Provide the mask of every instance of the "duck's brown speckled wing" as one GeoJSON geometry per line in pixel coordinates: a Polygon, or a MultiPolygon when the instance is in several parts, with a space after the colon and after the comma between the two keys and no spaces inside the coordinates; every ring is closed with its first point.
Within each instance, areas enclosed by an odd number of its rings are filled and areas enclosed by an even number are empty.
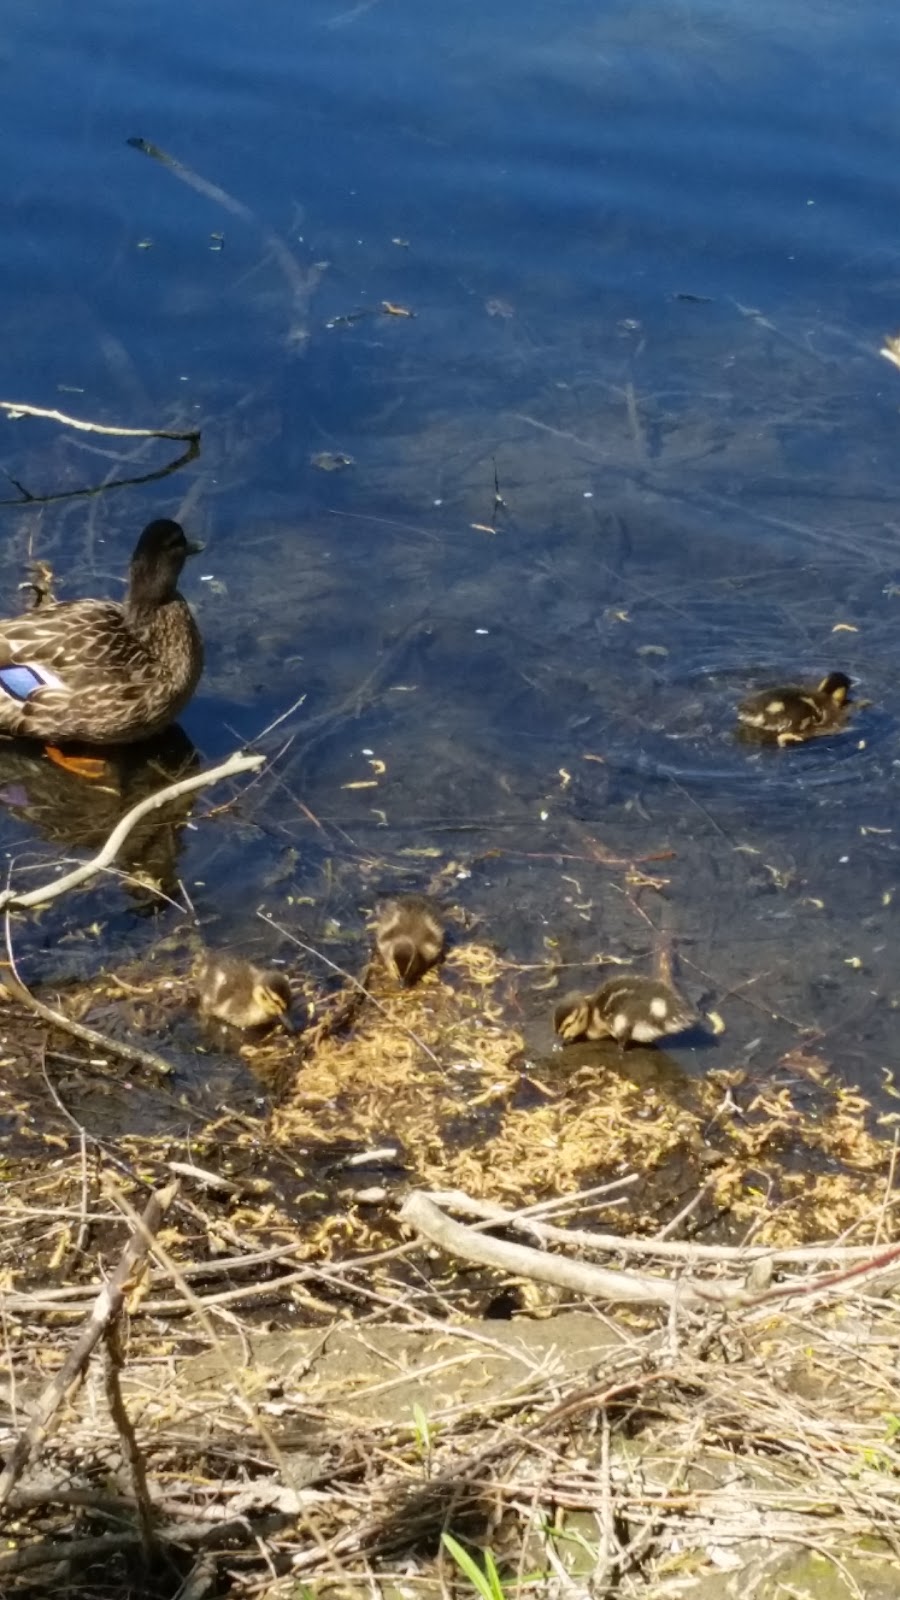
{"type": "Polygon", "coordinates": [[[199,676],[199,666],[192,659],[192,638],[198,638],[188,607],[181,599],[160,608],[146,634],[133,631],[124,608],[110,601],[87,599],[46,605],[21,617],[0,622],[0,732],[50,741],[125,742],[153,734],[176,716],[188,699],[199,676]],[[2,668],[11,665],[30,665],[59,681],[36,687],[23,698],[3,685],[2,668]]]}

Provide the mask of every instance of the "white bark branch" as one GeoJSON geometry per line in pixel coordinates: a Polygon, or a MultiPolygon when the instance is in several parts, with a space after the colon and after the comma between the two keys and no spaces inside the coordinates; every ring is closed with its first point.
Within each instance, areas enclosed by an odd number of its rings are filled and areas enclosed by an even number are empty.
{"type": "Polygon", "coordinates": [[[159,438],[183,441],[197,440],[200,436],[200,430],[177,431],[157,429],[131,428],[101,424],[74,418],[57,410],[41,408],[24,403],[0,401],[0,410],[4,411],[13,420],[25,415],[54,421],[77,430],[122,437],[159,438]]]}
{"type": "Polygon", "coordinates": [[[167,786],[142,800],[122,817],[99,852],[92,858],[58,879],[39,888],[22,893],[12,889],[0,891],[0,911],[8,908],[25,909],[43,905],[59,897],[96,875],[113,862],[127,837],[144,816],[174,799],[234,775],[257,769],[264,764],[265,756],[237,752],[220,765],[167,786]]]}
{"type": "MultiPolygon", "coordinates": [[[[641,1255],[684,1262],[712,1262],[747,1269],[757,1260],[770,1259],[774,1265],[799,1265],[835,1261],[844,1264],[871,1260],[874,1248],[870,1245],[845,1246],[831,1242],[788,1248],[765,1246],[742,1246],[713,1245],[656,1238],[632,1237],[584,1229],[562,1228],[546,1223],[525,1207],[522,1212],[510,1211],[495,1202],[475,1199],[458,1190],[431,1190],[426,1195],[436,1206],[525,1233],[542,1241],[562,1244],[595,1254],[641,1255]]],[[[579,1201],[579,1195],[568,1196],[568,1203],[573,1206],[579,1201]]]]}
{"type": "Polygon", "coordinates": [[[528,1247],[499,1240],[452,1221],[420,1191],[407,1197],[400,1212],[400,1220],[440,1247],[461,1258],[511,1274],[540,1281],[593,1298],[610,1301],[690,1307],[739,1304],[745,1295],[744,1283],[732,1280],[706,1283],[671,1282],[660,1277],[607,1270],[528,1247]]]}

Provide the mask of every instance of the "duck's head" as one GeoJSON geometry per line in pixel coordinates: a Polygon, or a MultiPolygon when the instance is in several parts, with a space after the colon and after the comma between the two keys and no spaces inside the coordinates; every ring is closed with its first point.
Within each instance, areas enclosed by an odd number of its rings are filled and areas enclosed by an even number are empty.
{"type": "Polygon", "coordinates": [[[259,1014],[260,1023],[285,1018],[290,1010],[292,999],[290,984],[284,975],[275,971],[260,976],[254,981],[251,999],[253,1010],[259,1014]]]}
{"type": "Polygon", "coordinates": [[[847,702],[851,686],[851,680],[843,672],[832,672],[823,679],[818,686],[818,692],[833,701],[836,706],[841,707],[847,702]]]}
{"type": "Polygon", "coordinates": [[[189,541],[179,523],[170,519],[157,519],[147,525],[140,536],[133,555],[130,569],[129,602],[138,608],[159,606],[173,598],[186,558],[203,550],[202,543],[189,541]]]}
{"type": "Polygon", "coordinates": [[[564,1043],[573,1042],[586,1036],[590,1027],[592,1008],[590,999],[582,995],[573,993],[566,996],[556,1006],[554,1014],[554,1024],[555,1030],[564,1043]]]}

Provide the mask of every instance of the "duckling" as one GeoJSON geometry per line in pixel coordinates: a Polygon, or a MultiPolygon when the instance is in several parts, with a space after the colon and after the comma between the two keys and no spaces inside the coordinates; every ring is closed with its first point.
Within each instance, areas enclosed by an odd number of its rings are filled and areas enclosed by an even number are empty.
{"type": "Polygon", "coordinates": [[[557,1004],[554,1017],[555,1030],[566,1043],[581,1039],[596,1040],[612,1036],[623,1048],[631,1043],[651,1044],[662,1036],[684,1032],[696,1022],[695,1014],[670,985],[660,980],[634,975],[625,975],[611,980],[589,997],[571,993],[557,1004]]]}
{"type": "Polygon", "coordinates": [[[442,956],[445,935],[443,926],[432,905],[424,896],[409,895],[389,899],[380,909],[375,930],[376,947],[387,969],[406,986],[412,986],[442,956]]]}
{"type": "Polygon", "coordinates": [[[850,678],[840,672],[832,672],[820,681],[817,687],[792,685],[764,690],[745,699],[738,707],[738,718],[741,723],[775,740],[779,746],[805,742],[809,739],[838,730],[845,723],[849,709],[848,697],[851,686],[850,678]]]}
{"type": "Polygon", "coordinates": [[[286,1020],[292,1003],[291,989],[286,976],[280,972],[263,970],[239,958],[217,954],[205,954],[196,965],[196,983],[199,1009],[201,1013],[241,1030],[260,1028],[279,1020],[286,1020]]]}

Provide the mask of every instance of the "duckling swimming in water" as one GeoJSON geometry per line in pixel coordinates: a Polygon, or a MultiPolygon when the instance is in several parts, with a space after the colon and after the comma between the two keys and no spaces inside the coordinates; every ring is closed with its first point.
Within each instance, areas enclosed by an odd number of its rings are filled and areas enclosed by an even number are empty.
{"type": "Polygon", "coordinates": [[[791,685],[763,690],[747,698],[739,705],[737,715],[740,723],[777,742],[779,746],[805,742],[815,737],[833,732],[843,726],[849,712],[850,679],[842,672],[831,672],[816,686],[791,685]]]}
{"type": "Polygon", "coordinates": [[[381,907],[375,929],[376,946],[387,969],[406,986],[411,986],[432,966],[439,960],[444,948],[444,928],[431,902],[422,896],[410,895],[391,898],[381,907]]]}
{"type": "Polygon", "coordinates": [[[242,1030],[258,1028],[287,1018],[292,1002],[290,985],[283,972],[265,971],[239,958],[209,953],[199,959],[196,969],[196,983],[199,1009],[202,1014],[242,1030]]]}
{"type": "Polygon", "coordinates": [[[568,995],[557,1005],[554,1016],[555,1030],[566,1044],[581,1039],[596,1040],[611,1037],[624,1047],[632,1043],[649,1044],[666,1035],[674,1035],[688,1030],[697,1020],[695,1013],[667,982],[635,975],[623,975],[608,982],[590,996],[575,994],[568,995]]]}

